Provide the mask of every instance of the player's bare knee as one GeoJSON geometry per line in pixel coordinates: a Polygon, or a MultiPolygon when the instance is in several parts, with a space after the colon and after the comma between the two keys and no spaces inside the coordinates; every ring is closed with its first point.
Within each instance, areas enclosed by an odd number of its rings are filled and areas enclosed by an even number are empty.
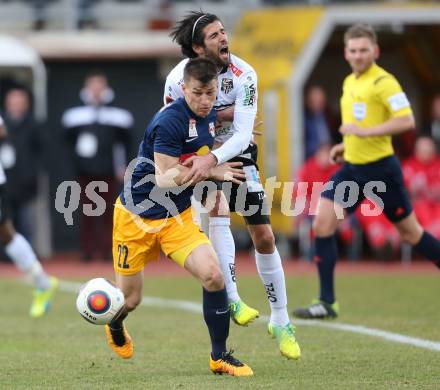
{"type": "Polygon", "coordinates": [[[412,245],[416,245],[420,240],[421,236],[423,232],[420,228],[420,232],[417,230],[407,230],[401,229],[403,230],[399,230],[400,236],[403,242],[412,245]]]}
{"type": "Polygon", "coordinates": [[[402,241],[411,245],[414,245],[418,243],[423,233],[423,228],[414,216],[415,215],[411,215],[404,220],[395,224],[400,236],[402,241]]]}
{"type": "Polygon", "coordinates": [[[135,310],[137,306],[141,303],[142,299],[142,298],[141,294],[135,293],[131,293],[131,294],[125,297],[125,306],[128,312],[135,310]]]}
{"type": "Polygon", "coordinates": [[[331,235],[335,233],[336,229],[336,224],[329,220],[325,218],[315,218],[312,225],[312,229],[315,237],[326,237],[331,235]]]}
{"type": "Polygon", "coordinates": [[[224,281],[223,274],[217,264],[214,264],[208,268],[204,273],[202,281],[203,287],[209,291],[216,291],[222,289],[224,285],[224,281]]]}
{"type": "Polygon", "coordinates": [[[273,253],[275,249],[275,238],[273,233],[271,229],[265,229],[265,230],[253,236],[255,249],[260,253],[273,253]]]}

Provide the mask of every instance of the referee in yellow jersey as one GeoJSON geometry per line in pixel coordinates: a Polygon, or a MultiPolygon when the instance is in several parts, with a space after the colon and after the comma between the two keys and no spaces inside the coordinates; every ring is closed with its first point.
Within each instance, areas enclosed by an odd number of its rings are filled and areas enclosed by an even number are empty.
{"type": "MultiPolygon", "coordinates": [[[[353,212],[366,197],[373,199],[397,229],[403,241],[413,245],[414,249],[432,261],[440,268],[440,242],[422,228],[413,211],[404,185],[400,164],[394,153],[392,145],[392,136],[416,128],[409,101],[395,77],[379,66],[375,62],[379,55],[376,33],[370,25],[357,24],[350,27],[344,35],[345,57],[353,72],[344,80],[341,102],[342,124],[339,130],[343,136],[343,143],[334,146],[331,152],[332,162],[343,162],[342,167],[338,170],[322,193],[313,226],[315,238],[315,260],[317,264],[320,282],[320,296],[307,307],[295,309],[293,313],[296,317],[313,319],[334,318],[339,315],[339,306],[334,294],[334,272],[337,256],[335,232],[339,222],[347,215],[353,212]]],[[[368,213],[370,209],[365,208],[360,211],[368,213]]]]}

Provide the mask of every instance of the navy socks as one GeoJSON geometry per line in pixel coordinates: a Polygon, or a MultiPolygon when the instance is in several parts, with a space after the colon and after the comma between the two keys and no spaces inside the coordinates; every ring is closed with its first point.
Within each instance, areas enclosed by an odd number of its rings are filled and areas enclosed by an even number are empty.
{"type": "Polygon", "coordinates": [[[224,287],[222,290],[210,292],[203,288],[203,312],[205,321],[208,327],[212,346],[212,357],[215,361],[221,358],[223,352],[226,352],[226,341],[229,335],[230,313],[226,290],[224,287]]]}
{"type": "Polygon", "coordinates": [[[320,282],[320,300],[330,304],[335,303],[334,286],[334,271],[337,258],[337,246],[334,233],[333,235],[326,237],[319,237],[315,238],[315,253],[314,260],[317,264],[320,282]]]}

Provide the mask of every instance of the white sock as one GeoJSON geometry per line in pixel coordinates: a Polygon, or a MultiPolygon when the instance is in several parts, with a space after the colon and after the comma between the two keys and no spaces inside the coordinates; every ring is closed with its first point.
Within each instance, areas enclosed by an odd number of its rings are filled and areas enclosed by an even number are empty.
{"type": "Polygon", "coordinates": [[[237,289],[235,267],[235,245],[231,230],[230,229],[230,217],[209,217],[209,236],[210,240],[219,260],[224,277],[226,290],[228,297],[228,302],[236,301],[240,299],[237,289]]]}
{"type": "Polygon", "coordinates": [[[274,325],[280,325],[284,326],[290,322],[287,310],[287,298],[284,273],[280,256],[276,248],[273,254],[261,254],[255,251],[257,269],[265,287],[271,310],[271,315],[270,322],[274,325]]]}
{"type": "Polygon", "coordinates": [[[43,289],[48,289],[50,286],[48,275],[44,271],[33,250],[30,245],[22,235],[18,233],[16,233],[11,241],[6,245],[5,250],[6,254],[10,257],[18,269],[26,275],[26,278],[32,282],[36,288],[43,289]]]}

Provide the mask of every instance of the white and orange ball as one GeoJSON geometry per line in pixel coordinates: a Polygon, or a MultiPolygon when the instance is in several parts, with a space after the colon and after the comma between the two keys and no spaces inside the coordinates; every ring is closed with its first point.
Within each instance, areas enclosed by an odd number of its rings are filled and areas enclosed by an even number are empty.
{"type": "Polygon", "coordinates": [[[77,309],[83,318],[89,322],[98,325],[102,325],[109,324],[120,312],[123,309],[125,301],[124,296],[121,290],[111,282],[104,278],[96,278],[87,282],[80,288],[76,302],[77,309]]]}

